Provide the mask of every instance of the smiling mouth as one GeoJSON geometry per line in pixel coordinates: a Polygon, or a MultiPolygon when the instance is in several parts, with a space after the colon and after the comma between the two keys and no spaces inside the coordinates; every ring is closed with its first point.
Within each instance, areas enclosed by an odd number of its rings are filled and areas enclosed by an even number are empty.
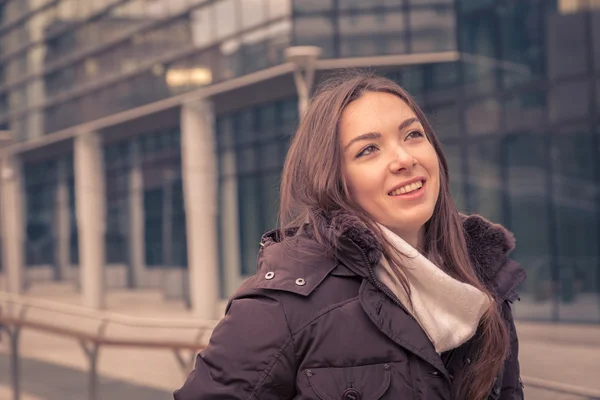
{"type": "Polygon", "coordinates": [[[417,181],[394,190],[387,195],[391,196],[398,196],[415,192],[422,188],[424,184],[424,181],[417,181]]]}

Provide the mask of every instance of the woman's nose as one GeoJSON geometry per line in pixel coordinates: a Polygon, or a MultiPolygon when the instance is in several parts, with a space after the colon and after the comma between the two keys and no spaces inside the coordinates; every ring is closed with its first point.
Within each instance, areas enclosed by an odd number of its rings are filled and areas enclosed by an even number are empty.
{"type": "Polygon", "coordinates": [[[397,148],[391,155],[391,159],[389,165],[390,172],[395,173],[399,172],[406,169],[409,169],[416,164],[416,159],[401,147],[397,148]]]}

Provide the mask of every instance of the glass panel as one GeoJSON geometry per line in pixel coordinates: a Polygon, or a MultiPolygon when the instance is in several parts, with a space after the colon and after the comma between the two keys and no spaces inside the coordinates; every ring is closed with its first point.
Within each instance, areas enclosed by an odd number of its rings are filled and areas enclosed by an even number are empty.
{"type": "Polygon", "coordinates": [[[549,119],[553,122],[564,120],[570,120],[584,117],[589,113],[590,93],[590,85],[588,81],[584,80],[579,80],[573,82],[563,83],[552,88],[550,92],[549,105],[549,119]]]}
{"type": "Polygon", "coordinates": [[[246,29],[260,24],[266,21],[267,17],[266,10],[267,12],[266,6],[264,0],[242,0],[241,3],[242,25],[242,29],[246,29]]]}
{"type": "Polygon", "coordinates": [[[192,43],[197,47],[203,47],[209,44],[214,40],[215,28],[212,22],[214,21],[212,14],[214,11],[212,7],[205,7],[200,9],[192,11],[190,14],[192,37],[192,43]]]}
{"type": "Polygon", "coordinates": [[[544,142],[548,139],[543,136],[521,133],[506,138],[503,144],[506,150],[506,163],[508,170],[508,200],[510,205],[509,219],[506,226],[515,234],[517,242],[516,250],[510,256],[520,263],[528,274],[528,278],[518,291],[523,301],[515,303],[515,314],[521,318],[535,318],[552,319],[553,309],[554,286],[552,281],[549,236],[550,228],[548,221],[545,160],[547,147],[544,142]]]}
{"type": "Polygon", "coordinates": [[[239,177],[238,190],[238,197],[240,224],[240,234],[241,256],[242,261],[241,268],[241,275],[246,276],[252,274],[256,271],[256,260],[261,234],[262,225],[259,211],[261,207],[259,199],[259,182],[256,176],[239,177]]]}
{"type": "Polygon", "coordinates": [[[410,29],[412,45],[413,52],[425,52],[446,51],[456,49],[456,23],[454,9],[449,7],[436,7],[431,9],[413,9],[410,13],[410,29]]]}
{"type": "Polygon", "coordinates": [[[144,190],[144,200],[145,228],[144,232],[145,238],[145,253],[146,265],[151,266],[161,266],[163,263],[163,247],[162,243],[163,227],[163,191],[161,187],[156,189],[148,190],[144,190]]]}
{"type": "Polygon", "coordinates": [[[497,55],[499,49],[496,38],[497,15],[493,12],[486,11],[465,16],[461,27],[460,37],[465,55],[462,58],[464,63],[465,81],[466,90],[468,94],[483,94],[493,92],[496,88],[497,65],[493,60],[499,58],[497,55]]]}
{"type": "Polygon", "coordinates": [[[528,91],[514,94],[505,103],[505,124],[506,130],[510,132],[519,131],[536,130],[542,125],[544,118],[544,112],[546,105],[546,93],[538,91],[528,91]]]}
{"type": "Polygon", "coordinates": [[[263,232],[264,232],[277,228],[277,214],[279,207],[279,196],[280,174],[279,172],[273,172],[261,176],[262,198],[263,232]]]}
{"type": "Polygon", "coordinates": [[[459,88],[459,64],[455,62],[446,62],[444,63],[434,64],[424,67],[427,78],[426,78],[424,83],[426,88],[425,94],[425,98],[428,103],[447,102],[455,102],[459,88]]]}
{"type": "Polygon", "coordinates": [[[483,135],[498,132],[500,128],[500,113],[501,109],[500,105],[496,99],[487,99],[469,105],[466,112],[466,124],[469,135],[483,135]]]}
{"type": "Polygon", "coordinates": [[[463,160],[460,143],[455,142],[443,143],[443,150],[447,160],[450,179],[450,189],[457,209],[462,212],[466,211],[466,206],[464,194],[464,177],[462,173],[462,160],[463,160]]]}
{"type": "Polygon", "coordinates": [[[317,11],[330,10],[333,8],[333,0],[293,0],[294,11],[297,12],[317,11]]]}
{"type": "Polygon", "coordinates": [[[31,164],[25,164],[23,168],[25,196],[25,253],[27,266],[38,266],[42,265],[54,267],[55,263],[56,234],[55,229],[55,208],[57,177],[56,160],[31,164]]]}
{"type": "Polygon", "coordinates": [[[552,142],[554,203],[556,219],[556,230],[558,246],[558,266],[560,279],[559,296],[559,315],[561,320],[600,322],[600,292],[598,276],[600,264],[600,255],[598,246],[600,242],[599,231],[600,221],[597,201],[600,188],[594,174],[598,162],[597,157],[599,151],[592,135],[585,129],[573,128],[554,137],[552,142]]]}
{"type": "Polygon", "coordinates": [[[243,174],[250,173],[254,172],[257,168],[258,161],[257,158],[256,149],[253,147],[246,147],[238,150],[238,159],[237,161],[238,173],[243,174]]]}
{"type": "Polygon", "coordinates": [[[261,144],[259,148],[259,158],[261,165],[261,170],[276,170],[281,167],[282,162],[281,151],[278,141],[271,141],[261,144]]]}
{"type": "Polygon", "coordinates": [[[455,105],[450,105],[448,106],[443,106],[428,108],[428,118],[437,136],[442,138],[451,137],[458,137],[461,135],[460,122],[460,116],[458,107],[455,105]]]}
{"type": "Polygon", "coordinates": [[[339,17],[339,28],[341,36],[340,41],[340,56],[345,57],[365,56],[381,54],[391,54],[405,51],[405,43],[403,34],[405,31],[405,22],[404,13],[398,12],[385,12],[382,11],[375,14],[350,14],[339,17]]]}
{"type": "Polygon", "coordinates": [[[428,4],[437,5],[442,5],[440,4],[450,5],[454,4],[455,0],[407,0],[409,1],[411,5],[430,5],[428,4]]]}
{"type": "Polygon", "coordinates": [[[501,139],[496,137],[480,138],[475,142],[469,143],[469,152],[468,156],[469,168],[469,187],[473,210],[468,210],[474,213],[480,214],[491,221],[501,223],[503,214],[502,205],[501,159],[501,154],[500,149],[501,139]]]}
{"type": "Polygon", "coordinates": [[[545,75],[546,62],[544,45],[545,37],[540,28],[546,21],[545,14],[541,5],[535,2],[510,2],[503,5],[503,12],[499,15],[501,24],[502,55],[504,60],[509,61],[503,65],[503,79],[505,87],[511,87],[545,75]]]}
{"type": "Polygon", "coordinates": [[[231,35],[239,30],[238,25],[236,7],[236,2],[233,0],[222,0],[214,5],[216,10],[215,21],[218,21],[216,28],[217,38],[220,39],[231,35]]]}
{"type": "Polygon", "coordinates": [[[375,7],[401,7],[403,4],[403,0],[373,0],[369,1],[353,0],[338,0],[338,7],[340,10],[359,9],[371,9],[375,7]]]}
{"type": "Polygon", "coordinates": [[[334,55],[333,32],[334,32],[332,20],[329,18],[322,16],[316,16],[314,17],[303,17],[295,19],[294,24],[295,38],[298,45],[311,45],[320,46],[323,50],[322,57],[331,57],[334,55]]]}
{"type": "Polygon", "coordinates": [[[548,21],[548,34],[547,51],[549,76],[553,78],[584,73],[587,69],[586,32],[585,13],[578,13],[576,14],[563,15],[559,14],[550,15],[548,21]]]}
{"type": "Polygon", "coordinates": [[[594,55],[594,63],[596,71],[600,71],[600,11],[591,13],[592,23],[591,22],[592,28],[593,51],[594,55]]]}
{"type": "Polygon", "coordinates": [[[245,34],[241,37],[243,59],[242,63],[243,69],[243,73],[249,73],[268,67],[267,48],[267,44],[266,40],[269,35],[269,27],[264,27],[245,34]]]}
{"type": "Polygon", "coordinates": [[[291,0],[267,0],[268,6],[268,13],[269,19],[273,19],[285,16],[291,15],[291,0]]]}

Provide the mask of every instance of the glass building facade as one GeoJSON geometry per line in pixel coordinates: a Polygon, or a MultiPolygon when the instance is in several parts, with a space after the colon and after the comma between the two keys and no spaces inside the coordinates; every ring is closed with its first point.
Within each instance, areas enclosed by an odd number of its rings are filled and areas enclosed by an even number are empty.
{"type": "MultiPolygon", "coordinates": [[[[518,242],[513,257],[524,266],[530,279],[520,288],[521,300],[514,308],[518,318],[599,323],[600,315],[600,0],[93,0],[6,0],[0,4],[0,129],[9,129],[17,143],[25,143],[84,124],[283,64],[285,48],[296,45],[321,46],[324,60],[372,58],[371,69],[392,78],[413,94],[425,110],[442,141],[451,170],[451,187],[457,204],[464,213],[478,213],[511,229],[518,242]],[[457,57],[441,62],[403,63],[379,62],[383,56],[451,54],[457,57]]],[[[279,178],[289,140],[298,122],[297,95],[290,75],[214,98],[219,210],[218,229],[222,297],[230,295],[237,280],[254,273],[260,233],[275,226],[279,178]]],[[[135,167],[142,171],[145,263],[148,269],[187,268],[187,251],[181,163],[181,135],[179,118],[159,113],[151,120],[103,131],[106,190],[106,257],[108,265],[130,264],[131,174],[135,167]]],[[[70,261],[77,265],[77,228],[74,196],[72,143],[23,153],[27,266],[55,266],[57,189],[61,182],[68,190],[70,261]]],[[[318,82],[332,71],[318,71],[318,82]]]]}

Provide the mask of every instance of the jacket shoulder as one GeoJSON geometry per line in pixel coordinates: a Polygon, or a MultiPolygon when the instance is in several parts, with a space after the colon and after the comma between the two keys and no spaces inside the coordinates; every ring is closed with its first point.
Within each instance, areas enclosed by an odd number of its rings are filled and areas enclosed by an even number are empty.
{"type": "Polygon", "coordinates": [[[340,264],[327,250],[324,246],[309,238],[301,236],[286,238],[282,243],[267,239],[263,239],[258,256],[257,274],[247,283],[247,287],[251,287],[256,290],[273,291],[280,291],[306,297],[311,295],[316,288],[320,286],[329,274],[340,264]]]}

